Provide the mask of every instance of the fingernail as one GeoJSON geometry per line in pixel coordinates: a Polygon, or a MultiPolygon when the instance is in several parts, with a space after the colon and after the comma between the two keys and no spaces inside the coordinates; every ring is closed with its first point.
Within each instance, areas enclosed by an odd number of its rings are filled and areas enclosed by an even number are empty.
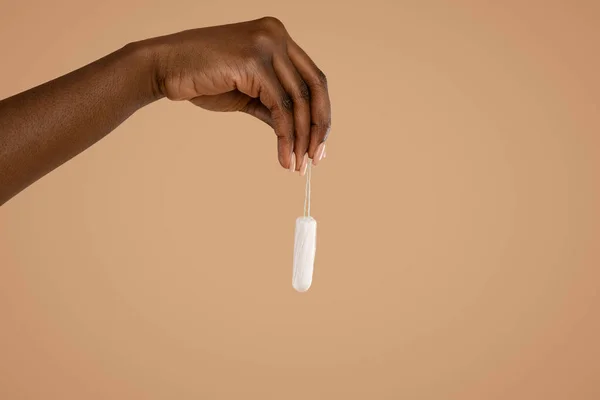
{"type": "Polygon", "coordinates": [[[315,165],[316,166],[323,157],[323,155],[325,151],[325,143],[321,143],[318,147],[315,153],[315,155],[313,159],[313,165],[315,165]]]}
{"type": "Polygon", "coordinates": [[[326,148],[323,153],[323,157],[321,158],[325,159],[327,157],[327,153],[326,148]]]}
{"type": "Polygon", "coordinates": [[[308,155],[306,152],[303,158],[302,163],[300,167],[300,171],[299,171],[301,176],[304,176],[306,172],[308,165],[308,155]]]}
{"type": "Polygon", "coordinates": [[[296,158],[295,153],[292,153],[291,158],[289,170],[291,172],[295,171],[296,165],[296,158]]]}

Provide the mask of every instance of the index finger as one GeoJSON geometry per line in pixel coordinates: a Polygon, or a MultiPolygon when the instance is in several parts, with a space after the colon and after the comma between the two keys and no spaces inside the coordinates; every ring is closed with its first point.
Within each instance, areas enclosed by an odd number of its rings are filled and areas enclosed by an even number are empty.
{"type": "Polygon", "coordinates": [[[328,136],[331,125],[331,104],[327,84],[327,80],[325,75],[316,65],[303,49],[290,38],[288,46],[288,54],[292,62],[308,86],[310,91],[311,105],[310,104],[311,116],[310,143],[308,149],[308,155],[312,159],[314,164],[318,163],[324,152],[324,143],[328,136]]]}
{"type": "Polygon", "coordinates": [[[266,110],[270,115],[270,124],[273,128],[277,137],[278,155],[280,165],[292,171],[295,169],[296,161],[293,151],[294,139],[294,126],[293,103],[290,97],[285,91],[274,70],[271,64],[265,65],[258,68],[256,80],[257,78],[260,82],[258,93],[252,93],[244,86],[238,86],[238,90],[253,98],[257,96],[266,109],[259,107],[254,109],[255,112],[260,109],[262,117],[266,116],[266,110]]]}

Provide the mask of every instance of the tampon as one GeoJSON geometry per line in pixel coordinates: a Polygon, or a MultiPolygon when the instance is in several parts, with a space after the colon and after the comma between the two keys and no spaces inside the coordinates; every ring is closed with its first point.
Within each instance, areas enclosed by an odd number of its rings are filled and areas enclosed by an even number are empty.
{"type": "Polygon", "coordinates": [[[292,285],[296,291],[301,292],[307,291],[311,287],[316,249],[316,233],[317,223],[315,219],[309,216],[296,218],[293,269],[293,274],[292,285]]]}

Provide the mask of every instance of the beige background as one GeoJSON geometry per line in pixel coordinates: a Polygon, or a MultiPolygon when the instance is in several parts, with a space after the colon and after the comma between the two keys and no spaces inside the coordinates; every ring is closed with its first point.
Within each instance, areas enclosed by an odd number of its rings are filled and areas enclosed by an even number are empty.
{"type": "Polygon", "coordinates": [[[366,1],[360,2],[288,1],[12,1],[2,0],[0,10],[0,97],[6,97],[77,68],[131,41],[194,27],[227,23],[275,14],[329,76],[334,116],[327,160],[314,171],[314,214],[320,223],[314,286],[304,295],[291,288],[293,223],[302,210],[304,181],[278,168],[275,137],[265,125],[244,115],[212,114],[189,105],[161,101],[138,112],[106,139],[24,191],[0,209],[0,399],[596,399],[600,397],[600,178],[600,27],[600,5],[597,1],[441,2],[366,1]]]}

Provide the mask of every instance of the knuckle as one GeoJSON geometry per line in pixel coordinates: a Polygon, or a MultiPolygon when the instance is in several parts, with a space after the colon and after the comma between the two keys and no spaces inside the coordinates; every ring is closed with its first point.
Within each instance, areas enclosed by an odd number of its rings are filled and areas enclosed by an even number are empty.
{"type": "Polygon", "coordinates": [[[308,86],[304,80],[300,80],[297,96],[299,101],[307,102],[310,101],[311,96],[310,95],[310,91],[308,86]]]}
{"type": "Polygon", "coordinates": [[[329,120],[324,120],[320,121],[317,121],[317,122],[313,124],[313,129],[314,128],[319,137],[323,138],[327,137],[331,129],[331,121],[329,120]]]}
{"type": "Polygon", "coordinates": [[[269,30],[262,28],[260,28],[255,30],[252,34],[252,38],[251,39],[254,46],[260,53],[262,49],[272,48],[275,43],[275,39],[269,30]]]}
{"type": "Polygon", "coordinates": [[[273,52],[277,48],[281,48],[285,42],[284,38],[287,36],[285,27],[281,21],[274,17],[262,17],[253,28],[251,35],[251,40],[253,44],[253,47],[269,52],[273,52]]]}
{"type": "Polygon", "coordinates": [[[279,30],[284,29],[284,25],[278,18],[271,16],[266,16],[260,19],[260,24],[268,29],[271,29],[276,31],[279,30]]]}
{"type": "Polygon", "coordinates": [[[316,78],[317,84],[318,84],[326,88],[327,86],[327,78],[325,74],[322,70],[318,69],[317,68],[316,74],[316,78]]]}
{"type": "Polygon", "coordinates": [[[282,111],[289,113],[293,112],[293,101],[291,97],[286,93],[281,96],[280,104],[281,102],[282,111]]]}

